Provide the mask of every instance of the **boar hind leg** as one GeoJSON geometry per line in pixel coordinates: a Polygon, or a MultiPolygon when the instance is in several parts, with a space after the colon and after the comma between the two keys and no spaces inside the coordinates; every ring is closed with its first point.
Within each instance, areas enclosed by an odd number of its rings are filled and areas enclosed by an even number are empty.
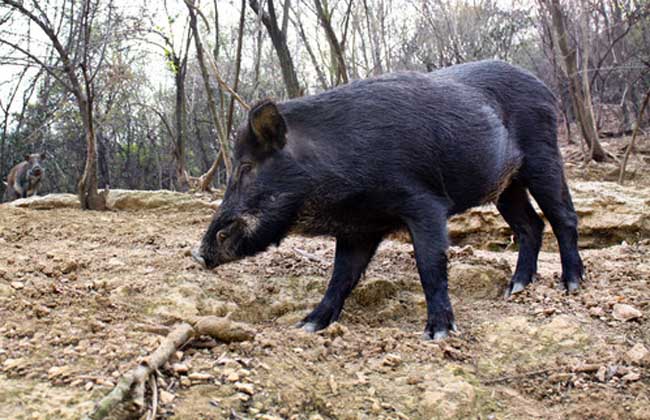
{"type": "Polygon", "coordinates": [[[573,291],[578,288],[583,276],[583,264],[578,251],[578,234],[577,225],[578,221],[569,190],[564,176],[561,162],[558,151],[557,159],[553,162],[544,162],[544,167],[530,173],[536,176],[529,176],[527,184],[529,191],[538,204],[551,225],[559,246],[562,268],[562,284],[567,291],[573,291]]]}
{"type": "Polygon", "coordinates": [[[427,322],[424,333],[422,338],[439,340],[447,337],[449,332],[456,329],[452,308],[448,293],[447,260],[446,252],[447,248],[447,207],[436,199],[426,200],[419,198],[417,203],[413,204],[413,215],[409,216],[406,221],[413,242],[417,266],[427,305],[427,322]]]}
{"type": "Polygon", "coordinates": [[[521,291],[531,282],[537,271],[537,261],[542,242],[542,235],[544,227],[544,223],[531,205],[525,188],[519,182],[515,181],[506,188],[500,196],[497,202],[497,208],[513,231],[519,247],[519,253],[515,272],[505,292],[506,297],[521,291]]]}
{"type": "Polygon", "coordinates": [[[302,321],[297,325],[307,331],[313,332],[325,328],[331,323],[338,319],[346,299],[357,284],[381,241],[383,235],[371,235],[352,239],[344,238],[337,238],[333,273],[327,289],[323,298],[319,305],[302,321]]]}

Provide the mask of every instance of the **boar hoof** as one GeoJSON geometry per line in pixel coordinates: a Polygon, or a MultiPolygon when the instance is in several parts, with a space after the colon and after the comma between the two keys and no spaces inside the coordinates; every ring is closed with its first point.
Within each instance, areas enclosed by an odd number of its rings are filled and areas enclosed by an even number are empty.
{"type": "Polygon", "coordinates": [[[206,265],[204,258],[201,255],[199,249],[192,249],[191,254],[192,258],[203,267],[204,267],[205,269],[206,265]]]}
{"type": "Polygon", "coordinates": [[[315,332],[319,329],[317,324],[313,322],[306,322],[301,328],[305,331],[311,333],[315,332]]]}
{"type": "Polygon", "coordinates": [[[458,332],[456,324],[452,323],[450,329],[444,329],[436,331],[432,334],[432,331],[425,331],[421,337],[425,340],[441,341],[450,336],[449,332],[458,332]]]}
{"type": "Polygon", "coordinates": [[[579,281],[573,280],[565,283],[564,284],[565,290],[569,293],[577,292],[580,286],[579,281]]]}
{"type": "Polygon", "coordinates": [[[518,282],[514,282],[514,283],[509,284],[506,290],[505,294],[505,298],[507,298],[524,290],[526,286],[527,285],[518,282]]]}
{"type": "Polygon", "coordinates": [[[319,326],[316,322],[308,321],[303,320],[295,324],[294,327],[297,328],[302,329],[307,332],[312,333],[317,331],[321,329],[323,329],[323,327],[319,327],[319,326]]]}

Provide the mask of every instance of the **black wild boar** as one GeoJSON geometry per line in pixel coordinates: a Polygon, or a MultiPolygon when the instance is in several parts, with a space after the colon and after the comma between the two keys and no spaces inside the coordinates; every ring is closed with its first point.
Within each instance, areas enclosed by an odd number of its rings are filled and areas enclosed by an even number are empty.
{"type": "Polygon", "coordinates": [[[45,160],[45,153],[41,154],[29,154],[25,155],[25,160],[12,168],[7,176],[6,189],[3,198],[3,202],[9,202],[21,198],[29,197],[37,193],[40,185],[44,170],[40,162],[45,160]]]}
{"type": "Polygon", "coordinates": [[[519,292],[534,279],[544,224],[530,203],[527,191],[535,198],[551,225],[560,246],[563,286],[570,291],[578,288],[584,272],[577,246],[577,219],[564,173],[556,136],[556,101],[547,87],[529,72],[500,61],[484,61],[454,66],[427,75],[413,72],[396,73],[354,82],[317,95],[277,103],[265,100],[251,108],[247,122],[239,130],[234,151],[234,170],[221,207],[192,256],[209,269],[265,250],[270,244],[278,244],[291,230],[309,235],[333,235],[337,242],[332,277],[322,302],[299,324],[308,331],[320,330],[338,318],[343,306],[385,235],[405,227],[412,238],[418,270],[427,303],[426,338],[444,338],[455,325],[447,287],[447,219],[472,207],[493,201],[516,235],[519,245],[519,259],[506,294],[519,292]]]}

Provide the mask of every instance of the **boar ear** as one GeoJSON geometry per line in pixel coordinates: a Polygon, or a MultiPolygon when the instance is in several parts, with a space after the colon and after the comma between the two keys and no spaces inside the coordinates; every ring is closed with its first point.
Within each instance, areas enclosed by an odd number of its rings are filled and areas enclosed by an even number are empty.
{"type": "Polygon", "coordinates": [[[253,107],[249,113],[249,123],[250,127],[258,141],[265,149],[274,149],[278,150],[283,148],[286,142],[286,124],[284,119],[274,102],[267,99],[253,107]]]}
{"type": "Polygon", "coordinates": [[[29,162],[31,158],[31,155],[29,154],[25,154],[24,157],[25,161],[28,161],[29,162]]]}
{"type": "Polygon", "coordinates": [[[46,152],[45,154],[44,152],[40,154],[40,160],[45,160],[46,158],[46,152]]]}

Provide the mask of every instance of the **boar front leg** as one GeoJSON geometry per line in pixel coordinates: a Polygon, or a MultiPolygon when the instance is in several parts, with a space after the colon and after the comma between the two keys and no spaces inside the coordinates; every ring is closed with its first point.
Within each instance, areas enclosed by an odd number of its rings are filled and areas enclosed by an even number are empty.
{"type": "Polygon", "coordinates": [[[324,296],[319,305],[302,321],[297,325],[307,331],[313,332],[325,328],[331,323],[338,319],[346,299],[353,290],[374,254],[383,236],[378,234],[351,238],[337,237],[334,268],[332,276],[324,296]]]}
{"type": "Polygon", "coordinates": [[[448,244],[447,235],[447,208],[441,200],[419,198],[417,203],[412,204],[406,221],[413,243],[417,266],[427,305],[427,322],[423,336],[426,339],[442,339],[448,336],[449,331],[456,331],[454,317],[448,293],[447,260],[446,252],[448,244]]]}

